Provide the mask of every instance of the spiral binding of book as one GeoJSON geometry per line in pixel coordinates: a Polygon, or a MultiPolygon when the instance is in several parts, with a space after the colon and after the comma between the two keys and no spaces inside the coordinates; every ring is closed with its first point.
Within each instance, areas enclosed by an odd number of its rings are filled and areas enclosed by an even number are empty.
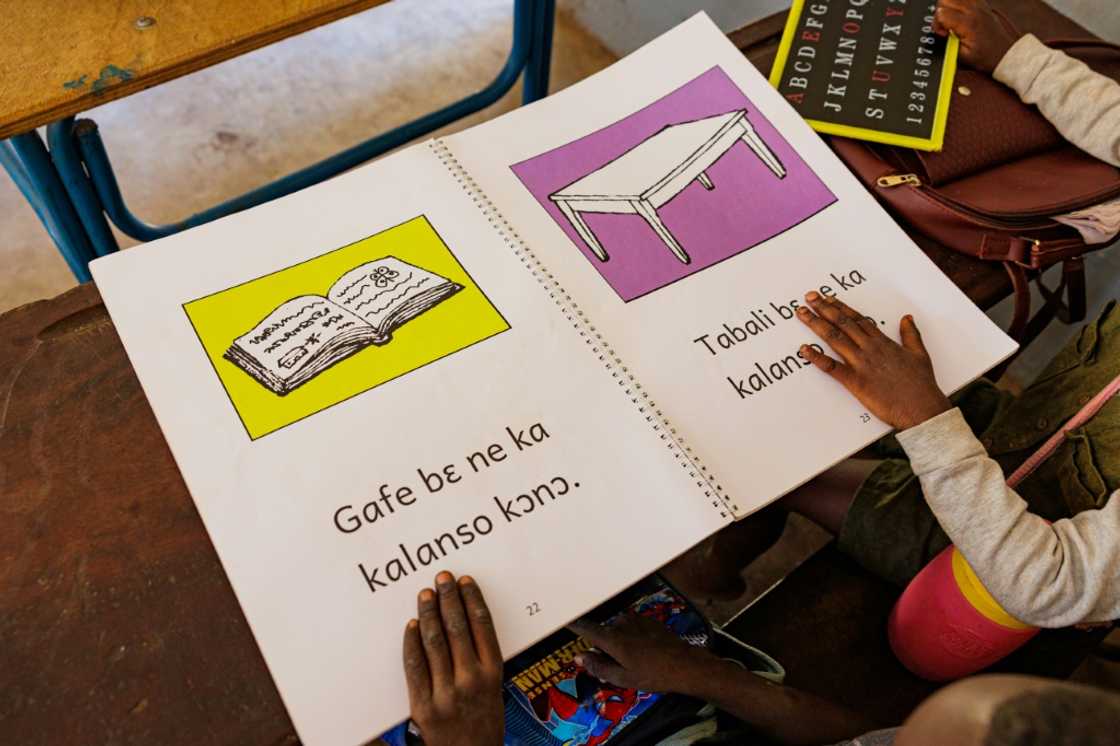
{"type": "Polygon", "coordinates": [[[433,138],[428,145],[494,229],[553,300],[638,409],[680,463],[723,517],[734,516],[739,510],[738,505],[728,496],[703,463],[650,397],[569,294],[537,258],[493,203],[484,193],[442,140],[433,138]]]}

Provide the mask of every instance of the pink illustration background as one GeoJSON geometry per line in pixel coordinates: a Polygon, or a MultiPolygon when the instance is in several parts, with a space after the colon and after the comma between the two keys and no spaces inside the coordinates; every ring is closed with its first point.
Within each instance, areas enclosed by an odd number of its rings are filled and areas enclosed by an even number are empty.
{"type": "Polygon", "coordinates": [[[514,173],[624,301],[629,301],[702,270],[753,247],[808,219],[837,200],[832,193],[722,70],[715,67],[661,99],[614,124],[561,147],[512,166],[514,173]],[[582,213],[611,258],[601,263],[548,196],[611,161],[667,126],[745,109],[752,125],[785,166],[789,174],[780,181],[744,143],[739,142],[707,171],[716,188],[711,192],[695,181],[657,212],[691,258],[691,264],[682,264],[641,217],[634,215],[582,213]]]}

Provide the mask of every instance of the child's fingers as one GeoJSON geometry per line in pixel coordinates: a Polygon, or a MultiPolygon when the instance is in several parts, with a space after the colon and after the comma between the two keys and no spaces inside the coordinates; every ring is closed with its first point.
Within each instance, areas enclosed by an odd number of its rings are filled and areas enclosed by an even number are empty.
{"type": "Polygon", "coordinates": [[[803,357],[816,367],[829,375],[847,388],[851,379],[851,368],[843,364],[824,353],[809,345],[803,345],[800,351],[803,357]]]}
{"type": "Polygon", "coordinates": [[[815,292],[811,292],[806,295],[806,299],[817,313],[831,323],[857,346],[862,347],[866,344],[868,336],[867,331],[860,323],[864,318],[834,296],[825,297],[815,292]]]}
{"type": "Polygon", "coordinates": [[[577,665],[581,665],[590,675],[598,679],[621,687],[626,678],[626,670],[621,666],[603,654],[592,651],[588,651],[576,657],[577,665]]]}
{"type": "Polygon", "coordinates": [[[978,0],[939,0],[938,5],[938,10],[953,11],[964,13],[975,9],[978,0]]]}
{"type": "Polygon", "coordinates": [[[421,591],[418,598],[419,631],[430,674],[434,687],[444,688],[451,686],[453,682],[453,672],[451,658],[436,595],[431,589],[426,588],[421,591]]]}
{"type": "Polygon", "coordinates": [[[927,357],[929,356],[916,323],[911,315],[906,315],[900,322],[900,337],[903,347],[912,352],[918,353],[927,357]]]}
{"type": "Polygon", "coordinates": [[[593,645],[611,654],[617,653],[618,647],[618,631],[612,627],[598,624],[582,619],[578,619],[568,624],[570,630],[593,645]]]}
{"type": "Polygon", "coordinates": [[[420,635],[418,620],[411,619],[405,628],[403,646],[403,663],[411,709],[413,713],[419,712],[427,703],[430,699],[432,690],[430,674],[420,635]]]}
{"type": "Polygon", "coordinates": [[[495,666],[500,668],[502,664],[502,656],[493,620],[478,584],[469,575],[459,579],[459,586],[471,627],[475,648],[483,666],[495,666]]]}
{"type": "Polygon", "coordinates": [[[967,24],[968,18],[964,12],[948,6],[944,5],[939,8],[935,15],[935,23],[938,23],[948,31],[955,33],[959,36],[967,32],[968,25],[967,24]]]}
{"type": "Polygon", "coordinates": [[[834,296],[829,298],[829,304],[838,309],[842,316],[848,319],[862,335],[866,339],[874,339],[881,336],[881,332],[877,324],[874,320],[851,307],[838,298],[834,296]]]}
{"type": "Polygon", "coordinates": [[[443,570],[436,577],[436,586],[439,599],[439,608],[455,671],[462,671],[473,665],[478,659],[475,649],[471,631],[458,587],[452,574],[443,570]]]}
{"type": "Polygon", "coordinates": [[[858,345],[845,333],[829,320],[812,312],[808,307],[802,306],[797,311],[799,320],[808,326],[818,337],[824,341],[848,363],[861,352],[858,345]]]}

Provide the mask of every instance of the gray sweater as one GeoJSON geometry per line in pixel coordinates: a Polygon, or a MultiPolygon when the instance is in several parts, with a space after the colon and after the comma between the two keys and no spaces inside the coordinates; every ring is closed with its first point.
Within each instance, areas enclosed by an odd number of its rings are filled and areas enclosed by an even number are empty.
{"type": "Polygon", "coordinates": [[[1120,618],[1120,500],[1115,492],[1102,509],[1087,511],[1052,524],[1029,512],[1025,500],[1006,486],[1004,473],[973,434],[958,409],[954,409],[897,435],[923,488],[924,497],[943,529],[972,567],[983,584],[1007,612],[1024,623],[1053,628],[1120,618]]]}
{"type": "Polygon", "coordinates": [[[1094,72],[1084,63],[1045,45],[1032,35],[1028,33],[1012,46],[993,73],[993,77],[1016,91],[1025,103],[1037,105],[1040,111],[1067,140],[1094,156],[1115,166],[1120,166],[1120,85],[1112,79],[1094,72]]]}

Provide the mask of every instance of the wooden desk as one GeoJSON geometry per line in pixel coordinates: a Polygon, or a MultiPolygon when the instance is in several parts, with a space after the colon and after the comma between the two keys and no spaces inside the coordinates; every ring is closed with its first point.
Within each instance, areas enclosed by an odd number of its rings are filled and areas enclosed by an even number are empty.
{"type": "Polygon", "coordinates": [[[607,262],[610,256],[580,214],[584,212],[640,215],[682,263],[690,264],[690,256],[660,219],[657,210],[675,197],[693,181],[698,181],[710,192],[715,186],[706,171],[738,142],[744,142],[778,179],[784,179],[787,173],[785,167],[750,122],[746,111],[736,111],[695,121],[673,124],[656,133],[605,165],[557,191],[549,196],[600,261],[607,262]]]}
{"type": "Polygon", "coordinates": [[[194,0],[190,3],[172,0],[26,0],[6,4],[0,37],[0,139],[4,139],[212,65],[382,3],[388,0],[256,0],[232,4],[223,0],[194,0]]]}
{"type": "Polygon", "coordinates": [[[150,226],[129,211],[95,121],[73,117],[81,109],[106,102],[369,7],[386,0],[251,0],[233,5],[216,0],[174,3],[163,0],[91,0],[68,4],[55,0],[20,0],[0,22],[0,58],[6,72],[0,79],[0,164],[26,198],[79,282],[90,281],[88,262],[120,249],[108,221],[127,235],[142,241],[154,240],[266,202],[320,182],[495,103],[522,77],[522,101],[528,103],[547,95],[556,0],[513,0],[513,37],[507,61],[489,85],[435,111],[367,139],[329,157],[173,223],[150,226]],[[47,123],[46,144],[33,127],[47,123]]]}
{"type": "MultiPolygon", "coordinates": [[[[187,745],[296,743],[294,731],[207,535],[94,286],[84,285],[66,294],[0,315],[0,729],[5,741],[22,745],[88,743],[187,745]]],[[[881,640],[884,601],[872,591],[852,592],[852,569],[824,557],[813,572],[790,577],[780,588],[797,602],[786,617],[776,611],[755,613],[739,632],[781,658],[796,684],[833,681],[837,689],[869,695],[890,685],[862,667],[841,667],[881,640]],[[834,634],[805,612],[810,600],[824,596],[835,583],[831,618],[850,620],[844,632],[834,634]],[[821,656],[792,658],[810,640],[821,656]]],[[[990,277],[1003,271],[922,243],[936,262],[976,302],[988,306],[1008,291],[990,277]]],[[[1026,28],[1066,36],[1084,32],[1037,0],[1000,0],[1026,28]]],[[[733,35],[766,71],[782,24],[777,16],[733,35]]]]}

